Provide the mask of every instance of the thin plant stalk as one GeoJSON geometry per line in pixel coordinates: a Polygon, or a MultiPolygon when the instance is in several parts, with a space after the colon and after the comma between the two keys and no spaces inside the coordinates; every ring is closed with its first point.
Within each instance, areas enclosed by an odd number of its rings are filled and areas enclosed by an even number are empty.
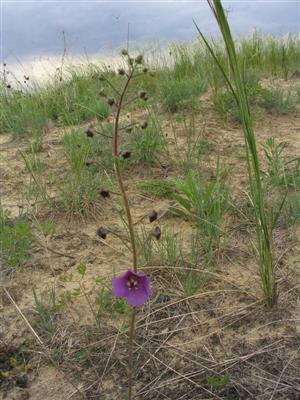
{"type": "Polygon", "coordinates": [[[260,273],[262,281],[262,286],[268,308],[272,308],[277,303],[277,293],[272,250],[272,228],[268,225],[264,190],[262,185],[259,159],[251,114],[242,70],[239,64],[237,54],[227,18],[222,5],[221,0],[207,0],[219,26],[224,40],[232,78],[228,76],[221,62],[208,42],[197,26],[196,27],[206,46],[222,73],[226,82],[233,94],[239,108],[243,127],[245,141],[247,165],[249,178],[251,198],[255,213],[256,225],[260,263],[260,273]]]}
{"type": "MultiPolygon", "coordinates": [[[[119,144],[119,125],[122,108],[125,95],[135,72],[135,68],[131,67],[125,84],[120,96],[116,113],[113,140],[113,150],[115,170],[118,183],[125,209],[127,218],[133,262],[133,268],[134,272],[137,272],[137,252],[132,218],[129,204],[125,189],[121,172],[119,144]]],[[[128,400],[132,400],[133,374],[133,346],[135,326],[135,308],[131,306],[131,313],[129,333],[128,352],[128,400]]]]}

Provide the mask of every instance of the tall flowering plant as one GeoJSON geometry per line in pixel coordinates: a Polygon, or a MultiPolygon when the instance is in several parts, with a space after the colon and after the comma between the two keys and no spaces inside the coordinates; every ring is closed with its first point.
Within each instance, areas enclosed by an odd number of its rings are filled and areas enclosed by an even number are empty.
{"type": "MultiPolygon", "coordinates": [[[[107,81],[107,83],[114,91],[116,97],[106,97],[108,105],[111,107],[114,114],[114,131],[112,141],[115,172],[126,213],[132,254],[132,266],[122,275],[113,279],[112,284],[113,292],[115,296],[124,298],[131,307],[131,319],[129,331],[128,358],[128,399],[132,400],[133,372],[133,346],[135,323],[136,307],[144,305],[148,300],[152,293],[150,280],[147,274],[138,270],[138,262],[136,241],[130,206],[124,185],[121,170],[121,159],[127,159],[131,157],[131,151],[125,151],[121,152],[119,147],[121,142],[121,133],[123,129],[129,130],[136,124],[131,124],[127,126],[121,126],[121,113],[125,106],[125,98],[131,82],[139,75],[148,73],[148,69],[143,66],[143,58],[141,54],[134,58],[129,55],[127,50],[123,49],[122,54],[126,61],[127,69],[120,68],[117,73],[124,78],[124,83],[121,90],[116,89],[114,85],[106,79],[105,75],[100,76],[100,81],[107,81]]],[[[145,90],[139,90],[136,96],[131,100],[140,99],[144,101],[148,100],[147,94],[145,90]]],[[[107,232],[104,227],[100,227],[97,232],[102,239],[106,238],[107,232]]],[[[141,129],[147,128],[147,120],[140,124],[141,129]]],[[[100,94],[105,97],[105,88],[100,88],[100,94]]],[[[105,191],[105,197],[109,196],[109,192],[105,191]]]]}

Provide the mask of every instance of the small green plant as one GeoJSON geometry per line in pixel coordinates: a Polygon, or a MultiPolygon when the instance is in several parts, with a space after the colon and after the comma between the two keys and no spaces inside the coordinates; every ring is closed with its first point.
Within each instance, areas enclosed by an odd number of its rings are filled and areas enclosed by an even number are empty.
{"type": "Polygon", "coordinates": [[[276,185],[285,183],[286,159],[284,155],[284,152],[289,143],[283,142],[276,143],[275,139],[272,137],[268,138],[264,147],[264,151],[268,166],[267,171],[267,176],[271,183],[276,185]]]}
{"type": "Polygon", "coordinates": [[[298,102],[298,98],[297,94],[296,94],[291,91],[286,91],[280,87],[276,87],[272,89],[265,89],[261,91],[262,100],[260,103],[263,108],[269,113],[276,114],[280,114],[278,115],[285,114],[293,113],[296,111],[296,107],[298,102]]]}
{"type": "Polygon", "coordinates": [[[168,198],[172,196],[174,192],[176,186],[173,181],[159,180],[152,180],[150,181],[142,182],[138,183],[138,187],[143,193],[157,197],[162,198],[168,198]]]}
{"type": "Polygon", "coordinates": [[[91,148],[92,148],[90,139],[84,134],[80,131],[75,130],[64,135],[62,140],[65,150],[66,157],[70,165],[72,172],[78,176],[82,173],[82,171],[86,169],[86,165],[87,161],[91,155],[92,151],[91,148]]]}
{"type": "MultiPolygon", "coordinates": [[[[240,111],[233,94],[230,90],[226,89],[213,94],[213,101],[216,107],[220,114],[224,117],[226,116],[230,118],[235,121],[241,122],[240,111]]],[[[259,83],[258,75],[252,74],[247,74],[244,78],[245,89],[247,93],[248,99],[250,105],[254,106],[259,103],[260,98],[261,100],[261,94],[265,91],[259,83]]]]}
{"type": "Polygon", "coordinates": [[[57,329],[57,325],[59,316],[59,311],[61,306],[57,300],[56,295],[55,289],[53,286],[51,289],[47,288],[39,294],[33,288],[33,293],[35,304],[34,309],[36,316],[34,323],[35,328],[42,334],[47,336],[50,339],[53,335],[57,329]]]}
{"type": "Polygon", "coordinates": [[[228,189],[225,183],[224,176],[222,176],[219,165],[217,166],[215,177],[211,181],[198,176],[193,172],[189,172],[184,180],[177,180],[177,188],[178,194],[174,194],[173,197],[177,202],[178,206],[174,208],[174,212],[182,214],[193,222],[197,227],[201,233],[202,239],[202,245],[210,260],[212,259],[213,253],[219,246],[223,231],[222,226],[223,218],[227,208],[228,194],[228,189]]]}
{"type": "Polygon", "coordinates": [[[71,174],[63,183],[60,187],[60,194],[57,203],[58,206],[62,206],[65,211],[70,215],[76,215],[87,216],[96,213],[99,206],[99,202],[100,196],[99,192],[101,187],[102,179],[101,175],[88,171],[86,171],[79,175],[71,174]]]}
{"type": "Polygon", "coordinates": [[[130,134],[130,138],[129,147],[133,154],[132,158],[132,162],[136,164],[153,165],[158,163],[160,156],[165,147],[165,143],[164,138],[159,125],[157,121],[152,120],[145,129],[136,129],[130,134]]]}
{"type": "Polygon", "coordinates": [[[194,98],[198,97],[206,91],[207,87],[206,83],[202,77],[194,77],[192,78],[186,77],[182,79],[174,79],[172,76],[168,78],[163,80],[160,89],[160,96],[162,103],[166,110],[173,113],[179,111],[179,109],[185,107],[188,101],[192,100],[194,98]]]}
{"type": "Polygon", "coordinates": [[[228,383],[230,382],[231,378],[230,374],[226,372],[223,376],[216,376],[212,375],[207,377],[207,380],[210,385],[211,385],[212,389],[218,392],[219,391],[225,388],[228,383]]]}
{"type": "Polygon", "coordinates": [[[0,255],[2,259],[8,267],[15,268],[22,266],[25,262],[29,260],[30,256],[30,247],[34,241],[34,237],[32,231],[31,225],[22,218],[20,218],[14,221],[10,220],[7,212],[0,208],[0,255]]]}
{"type": "Polygon", "coordinates": [[[130,308],[125,300],[121,298],[115,298],[112,293],[111,288],[111,283],[98,277],[96,281],[98,288],[97,287],[96,301],[95,299],[97,314],[97,318],[98,322],[105,316],[109,316],[113,318],[117,318],[118,316],[130,313],[130,308]]]}

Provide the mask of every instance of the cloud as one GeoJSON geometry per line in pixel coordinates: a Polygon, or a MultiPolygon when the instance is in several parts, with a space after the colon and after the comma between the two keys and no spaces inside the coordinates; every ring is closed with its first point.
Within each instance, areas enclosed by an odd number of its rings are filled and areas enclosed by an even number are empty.
{"type": "MultiPolygon", "coordinates": [[[[191,19],[196,19],[199,26],[205,33],[214,34],[218,32],[217,27],[206,1],[159,2],[155,1],[106,1],[93,2],[83,1],[63,2],[59,1],[55,2],[39,1],[21,3],[3,0],[2,5],[2,22],[1,33],[3,46],[2,55],[4,59],[15,56],[20,58],[44,55],[53,55],[62,54],[63,48],[62,31],[65,31],[68,48],[74,53],[82,54],[85,48],[89,54],[112,52],[126,42],[128,23],[130,28],[130,40],[134,43],[141,43],[145,41],[188,40],[196,37],[196,31],[191,19]]],[[[265,32],[274,34],[299,33],[300,21],[300,2],[291,0],[273,1],[253,1],[225,1],[224,5],[229,11],[229,18],[233,31],[237,35],[245,35],[256,27],[265,32]]]]}

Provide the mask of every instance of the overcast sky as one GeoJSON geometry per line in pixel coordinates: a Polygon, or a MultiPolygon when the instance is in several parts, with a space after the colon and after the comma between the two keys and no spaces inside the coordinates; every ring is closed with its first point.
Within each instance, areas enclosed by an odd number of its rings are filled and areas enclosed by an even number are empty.
{"type": "MultiPolygon", "coordinates": [[[[205,0],[189,1],[159,1],[153,0],[145,1],[141,0],[135,1],[86,1],[49,1],[1,0],[1,38],[2,46],[1,57],[3,61],[17,57],[22,60],[42,56],[61,55],[63,50],[62,30],[65,32],[68,50],[75,54],[83,54],[85,50],[90,55],[112,53],[126,43],[128,24],[130,32],[130,41],[134,43],[155,42],[159,41],[163,43],[174,40],[187,40],[195,38],[196,32],[191,19],[195,19],[203,32],[215,35],[218,31],[211,12],[208,7],[205,0]]],[[[234,34],[239,36],[249,34],[255,28],[263,32],[279,35],[283,35],[289,32],[296,34],[300,34],[300,0],[280,0],[258,1],[235,0],[223,2],[229,13],[229,17],[234,34]]]]}

